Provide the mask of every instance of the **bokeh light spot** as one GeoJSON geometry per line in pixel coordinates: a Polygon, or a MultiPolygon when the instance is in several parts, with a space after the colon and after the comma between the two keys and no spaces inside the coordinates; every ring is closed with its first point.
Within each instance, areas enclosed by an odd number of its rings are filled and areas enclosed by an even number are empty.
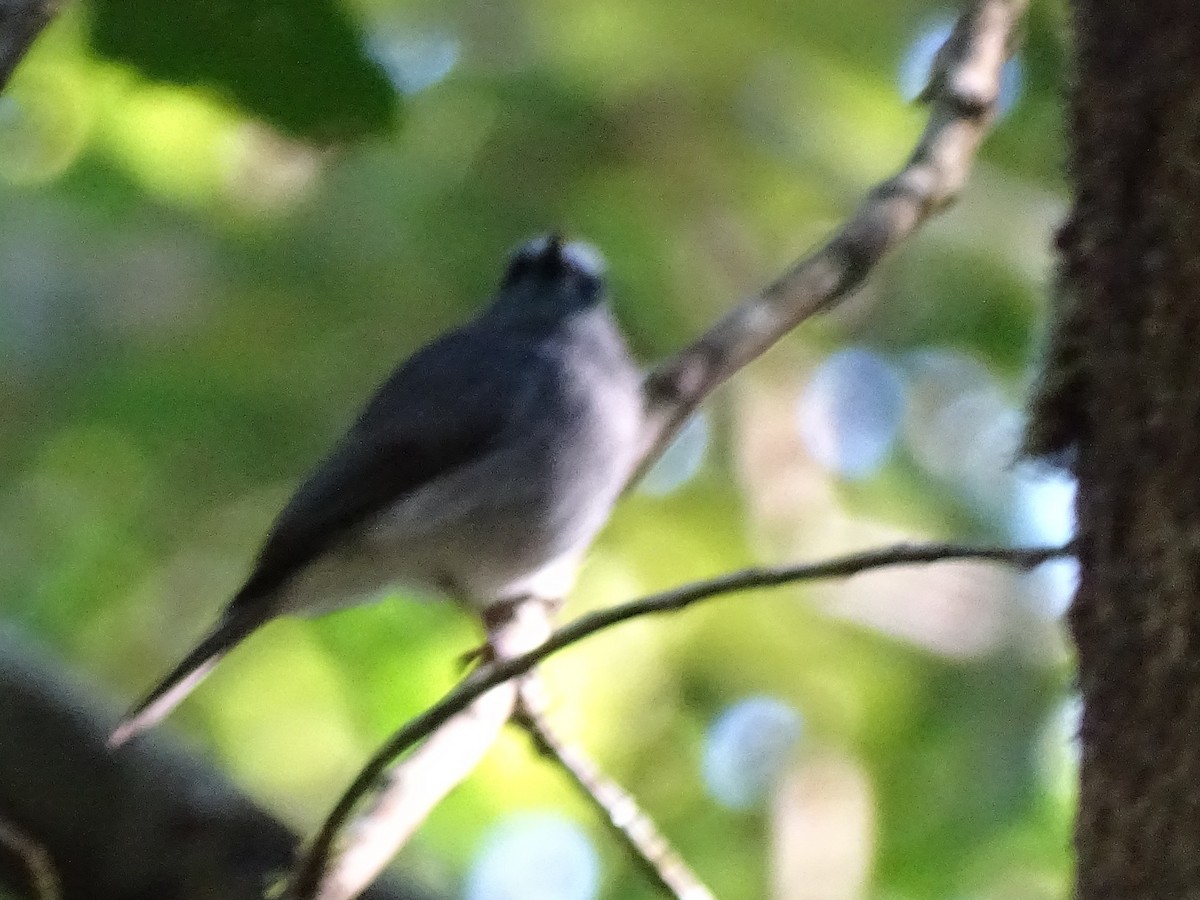
{"type": "Polygon", "coordinates": [[[1017,496],[1011,530],[1013,538],[1019,543],[1036,544],[1062,544],[1072,539],[1076,531],[1075,506],[1076,480],[1065,472],[1035,465],[1024,465],[1019,472],[1017,496]]]}
{"type": "Polygon", "coordinates": [[[915,460],[933,476],[946,482],[986,514],[995,515],[1008,507],[1013,489],[1012,465],[1018,456],[1024,420],[1022,414],[1010,404],[996,379],[977,359],[952,349],[935,348],[914,353],[905,359],[904,369],[908,380],[908,406],[904,435],[915,460]]]}
{"type": "Polygon", "coordinates": [[[521,813],[507,818],[487,834],[470,872],[465,893],[466,900],[592,900],[597,894],[599,882],[599,860],[591,841],[578,825],[562,816],[551,813],[521,813]]]}
{"type": "MultiPolygon", "coordinates": [[[[902,96],[910,102],[915,101],[928,84],[934,61],[938,52],[952,33],[955,19],[944,15],[928,23],[910,43],[900,65],[898,76],[899,85],[902,96]]],[[[1019,55],[1013,55],[1002,68],[997,106],[997,117],[1002,118],[1019,102],[1024,86],[1024,69],[1019,55]]]]}
{"type": "Polygon", "coordinates": [[[871,475],[886,461],[892,449],[902,421],[905,401],[902,381],[892,365],[877,354],[863,349],[853,348],[831,354],[817,370],[801,396],[798,412],[800,433],[810,453],[823,466],[845,477],[855,479],[871,475]]]}
{"type": "Polygon", "coordinates": [[[403,94],[415,94],[440,82],[450,74],[460,57],[461,45],[457,39],[445,33],[379,32],[368,43],[368,51],[384,71],[395,88],[403,94]]]}
{"type": "Polygon", "coordinates": [[[1082,699],[1076,694],[1070,694],[1054,709],[1043,726],[1036,750],[1039,774],[1049,794],[1072,809],[1076,798],[1081,751],[1079,736],[1083,710],[1082,699]]]}
{"type": "Polygon", "coordinates": [[[0,100],[0,178],[15,184],[41,183],[56,178],[69,168],[85,145],[91,119],[86,109],[81,87],[68,72],[57,72],[42,67],[20,71],[9,90],[0,100]]]}
{"type": "Polygon", "coordinates": [[[225,176],[225,151],[230,135],[245,119],[210,95],[200,90],[163,85],[134,83],[123,95],[120,104],[114,106],[104,130],[109,150],[148,191],[178,202],[205,206],[222,195],[225,176]]]}
{"type": "MultiPolygon", "coordinates": [[[[1071,540],[1076,534],[1075,500],[1077,486],[1075,479],[1065,472],[1036,464],[1025,464],[1018,469],[1010,532],[1014,543],[1029,545],[1061,545],[1071,540]]],[[[1074,558],[1048,561],[1026,575],[1029,601],[1036,610],[1049,618],[1059,618],[1064,614],[1075,594],[1079,579],[1079,564],[1074,558]]]]}
{"type": "Polygon", "coordinates": [[[652,496],[663,496],[674,492],[693,478],[699,471],[705,458],[710,438],[710,430],[707,416],[699,411],[689,419],[662,455],[646,474],[639,485],[641,491],[652,496]]]}
{"type": "Polygon", "coordinates": [[[703,759],[703,776],[708,792],[719,804],[732,809],[748,809],[761,803],[780,782],[802,730],[802,718],[796,710],[786,703],[773,697],[757,696],[744,699],[725,709],[715,720],[707,736],[703,759]]]}

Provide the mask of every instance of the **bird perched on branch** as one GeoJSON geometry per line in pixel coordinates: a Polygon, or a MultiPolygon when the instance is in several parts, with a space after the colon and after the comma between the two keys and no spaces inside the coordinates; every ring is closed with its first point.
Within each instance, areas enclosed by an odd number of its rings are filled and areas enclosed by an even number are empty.
{"type": "Polygon", "coordinates": [[[566,595],[587,547],[604,524],[635,463],[642,412],[639,374],[607,305],[602,259],[592,247],[551,236],[534,239],[517,250],[490,305],[469,323],[434,340],[401,365],[381,387],[353,427],[296,492],[272,526],[251,573],[210,632],[122,721],[109,740],[115,747],[161,720],[247,635],[277,615],[322,613],[373,598],[391,585],[402,585],[437,593],[460,602],[483,615],[530,598],[553,601],[566,595]]]}

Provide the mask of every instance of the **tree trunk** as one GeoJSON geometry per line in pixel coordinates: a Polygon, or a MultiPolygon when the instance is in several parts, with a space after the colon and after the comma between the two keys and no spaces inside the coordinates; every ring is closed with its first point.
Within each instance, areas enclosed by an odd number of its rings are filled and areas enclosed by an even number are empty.
{"type": "Polygon", "coordinates": [[[1200,4],[1193,0],[1073,0],[1076,66],[1069,121],[1074,208],[1060,236],[1064,304],[1042,392],[1035,402],[1030,444],[1036,452],[1071,450],[1078,478],[1081,582],[1068,622],[1078,650],[1079,686],[1083,697],[1081,795],[1076,833],[1078,898],[1200,898],[1200,321],[1200,4]]]}

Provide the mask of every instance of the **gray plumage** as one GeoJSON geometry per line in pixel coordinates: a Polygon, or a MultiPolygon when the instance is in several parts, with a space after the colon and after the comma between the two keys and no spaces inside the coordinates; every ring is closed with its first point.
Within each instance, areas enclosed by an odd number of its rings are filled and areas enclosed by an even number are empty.
{"type": "Polygon", "coordinates": [[[395,371],[330,455],[297,490],[272,527],[251,574],[207,637],[122,722],[109,740],[114,747],[162,719],[202,680],[226,652],[264,622],[282,613],[320,613],[369,599],[395,584],[446,595],[479,610],[526,597],[561,598],[570,588],[584,552],[606,520],[634,464],[642,413],[638,372],[607,306],[601,260],[591,248],[550,238],[532,240],[514,255],[495,299],[476,319],[425,346],[395,371]]]}

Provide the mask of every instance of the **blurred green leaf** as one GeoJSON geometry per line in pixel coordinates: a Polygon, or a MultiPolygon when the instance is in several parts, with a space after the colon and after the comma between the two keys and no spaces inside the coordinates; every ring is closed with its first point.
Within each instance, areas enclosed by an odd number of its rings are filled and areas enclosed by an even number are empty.
{"type": "Polygon", "coordinates": [[[134,66],[148,76],[180,84],[208,87],[291,134],[323,141],[338,141],[387,130],[394,124],[398,110],[397,94],[380,68],[366,55],[360,35],[342,8],[331,0],[178,0],[166,6],[147,0],[93,0],[90,10],[92,44],[99,53],[134,66]]]}

